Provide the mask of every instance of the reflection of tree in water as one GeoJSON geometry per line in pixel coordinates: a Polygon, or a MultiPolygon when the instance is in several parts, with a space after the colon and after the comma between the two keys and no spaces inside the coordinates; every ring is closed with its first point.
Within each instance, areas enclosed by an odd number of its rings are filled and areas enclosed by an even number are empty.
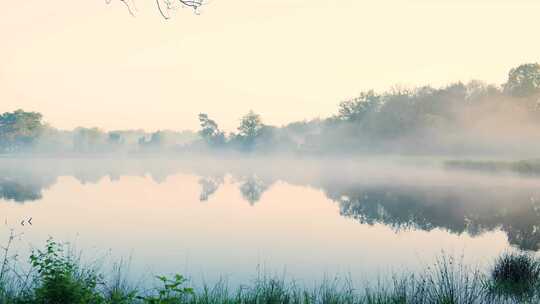
{"type": "Polygon", "coordinates": [[[52,185],[56,182],[56,177],[48,175],[35,175],[26,171],[4,170],[0,169],[0,199],[22,203],[28,201],[35,201],[42,198],[42,191],[52,185]]]}
{"type": "Polygon", "coordinates": [[[54,184],[59,176],[69,176],[74,178],[82,184],[94,184],[98,183],[108,176],[112,182],[119,181],[121,176],[137,176],[144,177],[148,175],[157,183],[165,182],[167,177],[178,172],[178,167],[165,162],[145,162],[111,159],[53,159],[49,160],[27,159],[0,159],[0,199],[11,200],[19,202],[31,201],[41,199],[42,195],[42,190],[54,184]]]}
{"type": "Polygon", "coordinates": [[[99,172],[94,172],[82,171],[83,170],[76,172],[72,176],[79,181],[82,185],[91,184],[95,184],[99,182],[105,175],[99,172]]]}
{"type": "Polygon", "coordinates": [[[259,201],[263,193],[271,186],[271,182],[262,179],[255,175],[251,175],[247,177],[240,180],[241,183],[239,189],[242,195],[242,197],[252,205],[259,201]]]}
{"type": "Polygon", "coordinates": [[[536,200],[532,199],[529,205],[519,209],[520,210],[515,210],[506,214],[505,219],[502,224],[502,230],[506,232],[510,243],[524,249],[532,250],[536,251],[540,249],[540,202],[536,200]]]}
{"type": "Polygon", "coordinates": [[[109,177],[112,182],[116,182],[120,181],[121,175],[116,172],[111,172],[110,174],[109,172],[109,177]]]}
{"type": "Polygon", "coordinates": [[[13,201],[18,202],[33,201],[38,200],[42,198],[41,188],[39,185],[29,184],[23,184],[12,181],[6,180],[0,180],[0,199],[13,201]]]}
{"type": "Polygon", "coordinates": [[[483,188],[447,187],[383,186],[350,186],[334,185],[327,188],[327,196],[340,203],[340,211],[342,215],[354,218],[363,223],[371,224],[380,223],[391,227],[397,230],[411,228],[429,231],[436,228],[440,228],[459,234],[466,232],[474,236],[490,231],[500,229],[506,233],[510,244],[526,250],[540,250],[540,201],[534,198],[540,197],[540,191],[528,189],[515,190],[510,188],[499,188],[495,189],[483,188]]]}
{"type": "MultiPolygon", "coordinates": [[[[255,204],[276,179],[282,180],[291,184],[304,186],[309,185],[323,190],[329,198],[339,203],[341,214],[367,224],[381,223],[396,230],[407,229],[420,229],[428,231],[439,228],[458,234],[465,233],[476,236],[485,232],[499,229],[506,233],[510,244],[523,249],[540,250],[540,189],[535,189],[531,186],[482,186],[475,184],[451,183],[443,186],[431,184],[418,185],[382,182],[378,184],[340,175],[341,168],[332,167],[321,170],[320,174],[296,174],[301,171],[289,170],[285,171],[275,167],[253,171],[253,166],[243,165],[224,170],[221,166],[201,167],[197,166],[189,167],[188,173],[203,176],[198,182],[201,186],[200,201],[207,201],[224,182],[225,173],[230,173],[237,182],[243,198],[251,204],[255,204]]],[[[114,181],[121,176],[146,176],[150,174],[156,182],[165,180],[168,175],[183,172],[178,165],[168,162],[145,162],[133,161],[119,162],[115,160],[59,161],[53,163],[46,161],[40,165],[24,160],[0,161],[0,199],[19,202],[40,200],[43,190],[53,184],[58,176],[75,176],[81,183],[90,182],[98,182],[107,175],[114,181]]]]}
{"type": "Polygon", "coordinates": [[[201,202],[208,201],[209,197],[215,193],[224,182],[224,177],[222,176],[216,176],[212,177],[203,177],[199,179],[199,183],[201,186],[201,191],[199,199],[201,202]]]}
{"type": "Polygon", "coordinates": [[[456,201],[449,197],[441,197],[437,204],[430,204],[423,191],[416,192],[409,189],[373,188],[357,192],[352,192],[347,195],[342,195],[337,199],[340,203],[340,211],[342,215],[353,217],[363,223],[371,224],[382,223],[391,226],[396,229],[415,228],[430,230],[437,227],[437,223],[446,223],[448,230],[459,231],[465,230],[465,224],[461,219],[457,221],[447,221],[449,214],[453,213],[451,205],[456,201]]]}
{"type": "MultiPolygon", "coordinates": [[[[239,189],[243,199],[253,205],[259,201],[262,195],[271,185],[272,181],[263,179],[254,174],[248,174],[236,178],[239,184],[239,189]]],[[[207,201],[211,195],[212,195],[218,190],[220,186],[224,184],[224,175],[205,176],[199,179],[199,183],[201,186],[200,201],[207,201]]]]}

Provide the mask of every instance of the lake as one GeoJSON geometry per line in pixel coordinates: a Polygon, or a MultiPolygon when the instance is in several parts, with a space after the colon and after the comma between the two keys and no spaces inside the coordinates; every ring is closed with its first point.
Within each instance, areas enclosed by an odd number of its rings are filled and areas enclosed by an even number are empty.
{"type": "Polygon", "coordinates": [[[520,249],[538,251],[540,243],[540,178],[518,176],[510,174],[491,174],[444,169],[437,160],[399,159],[246,159],[170,159],[148,158],[136,159],[92,158],[88,159],[0,158],[0,212],[4,226],[2,236],[6,239],[9,227],[24,235],[16,242],[19,252],[24,254],[33,246],[41,247],[50,235],[60,241],[69,241],[89,259],[117,260],[121,257],[131,260],[130,277],[141,278],[157,274],[183,273],[198,282],[212,282],[224,277],[233,285],[250,282],[258,273],[285,275],[307,284],[335,276],[349,276],[355,281],[371,280],[405,270],[416,271],[432,263],[443,254],[463,257],[464,264],[484,267],[503,251],[520,249]]]}

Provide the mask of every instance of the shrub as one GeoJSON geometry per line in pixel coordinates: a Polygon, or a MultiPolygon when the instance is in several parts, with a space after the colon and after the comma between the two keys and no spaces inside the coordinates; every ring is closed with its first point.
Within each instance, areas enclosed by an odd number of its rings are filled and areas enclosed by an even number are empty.
{"type": "Polygon", "coordinates": [[[90,269],[83,269],[78,262],[72,259],[64,250],[64,246],[48,238],[44,252],[41,250],[33,250],[30,256],[30,263],[37,273],[36,280],[36,286],[31,296],[33,303],[54,304],[70,304],[74,303],[83,304],[91,304],[104,302],[96,288],[98,283],[99,277],[96,272],[90,269]]]}
{"type": "Polygon", "coordinates": [[[499,294],[505,294],[525,296],[530,294],[538,283],[540,282],[540,264],[534,257],[526,253],[505,253],[498,258],[495,263],[491,272],[492,287],[492,291],[499,294]]]}

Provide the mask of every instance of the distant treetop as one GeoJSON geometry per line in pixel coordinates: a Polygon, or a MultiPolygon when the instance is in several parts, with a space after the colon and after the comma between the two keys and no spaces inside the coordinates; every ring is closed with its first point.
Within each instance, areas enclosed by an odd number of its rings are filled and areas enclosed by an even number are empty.
{"type": "Polygon", "coordinates": [[[540,91],[540,64],[536,63],[527,63],[529,64],[524,64],[510,70],[507,83],[504,86],[504,91],[508,94],[517,97],[523,97],[533,95],[540,91]]]}

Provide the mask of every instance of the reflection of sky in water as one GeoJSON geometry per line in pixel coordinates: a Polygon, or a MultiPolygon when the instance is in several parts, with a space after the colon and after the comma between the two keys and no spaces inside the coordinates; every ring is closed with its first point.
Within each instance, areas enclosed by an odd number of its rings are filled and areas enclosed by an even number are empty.
{"type": "Polygon", "coordinates": [[[350,274],[357,279],[372,279],[391,270],[414,269],[429,263],[443,251],[457,255],[464,254],[466,261],[473,264],[490,262],[491,258],[508,248],[508,231],[518,231],[516,238],[527,238],[527,231],[536,229],[527,221],[536,220],[534,196],[529,196],[529,201],[504,207],[492,199],[499,196],[502,200],[521,199],[538,181],[529,179],[520,184],[515,180],[481,182],[482,187],[469,188],[471,180],[461,192],[432,176],[431,182],[437,186],[428,187],[430,180],[419,173],[411,173],[415,181],[392,176],[392,189],[382,187],[381,176],[374,176],[375,185],[356,180],[346,183],[347,176],[321,175],[304,180],[298,176],[275,177],[267,172],[227,174],[213,172],[200,174],[172,170],[150,172],[118,170],[107,178],[97,168],[80,166],[79,171],[68,170],[50,178],[43,177],[51,170],[34,167],[32,177],[14,174],[3,179],[26,185],[42,185],[40,196],[23,204],[10,201],[0,202],[0,212],[10,224],[25,233],[21,249],[26,251],[26,243],[41,245],[49,235],[61,240],[71,240],[98,256],[106,255],[110,248],[114,257],[133,257],[131,272],[136,277],[142,274],[179,272],[211,281],[222,275],[229,277],[232,284],[244,282],[256,275],[258,265],[272,272],[286,272],[295,278],[309,282],[322,279],[325,274],[350,274]],[[33,226],[20,226],[19,221],[33,216],[33,226]],[[525,213],[512,210],[522,203],[525,213]],[[511,185],[512,191],[502,189],[505,184],[511,185]],[[520,222],[523,215],[534,217],[520,222]],[[410,187],[415,183],[424,185],[420,188],[410,187]],[[483,187],[492,185],[490,193],[483,187]],[[426,194],[427,188],[434,191],[426,194]]]}

